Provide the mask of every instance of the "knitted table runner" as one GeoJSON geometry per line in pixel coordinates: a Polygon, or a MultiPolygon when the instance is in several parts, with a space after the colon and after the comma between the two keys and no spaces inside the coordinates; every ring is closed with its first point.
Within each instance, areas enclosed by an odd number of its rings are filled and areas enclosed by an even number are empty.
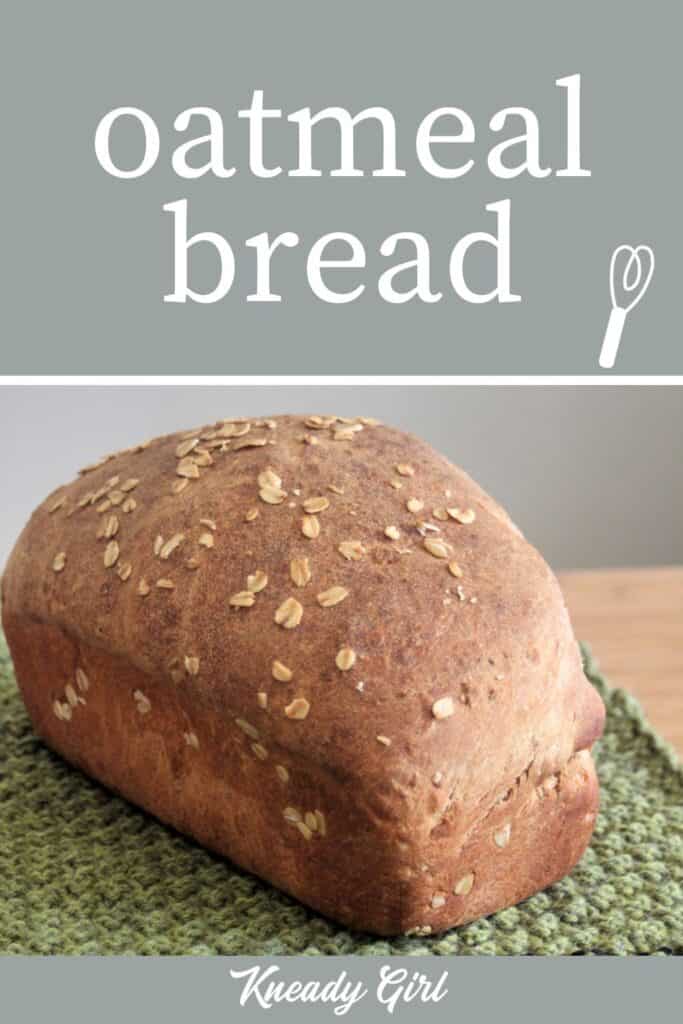
{"type": "Polygon", "coordinates": [[[676,757],[647,724],[638,703],[623,691],[609,688],[585,651],[586,673],[607,704],[606,734],[595,750],[601,785],[601,809],[592,843],[572,875],[515,907],[435,937],[385,939],[349,932],[181,836],[87,778],[50,752],[34,735],[17,690],[5,641],[0,635],[0,954],[446,954],[683,954],[683,770],[676,757]]]}

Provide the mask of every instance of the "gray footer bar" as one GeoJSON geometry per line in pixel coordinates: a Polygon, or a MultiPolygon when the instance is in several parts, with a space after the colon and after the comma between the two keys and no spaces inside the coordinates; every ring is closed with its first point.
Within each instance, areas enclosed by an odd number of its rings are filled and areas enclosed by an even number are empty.
{"type": "Polygon", "coordinates": [[[622,1024],[666,1017],[677,1019],[683,1005],[683,959],[662,957],[625,958],[597,957],[557,958],[338,957],[186,958],[9,957],[0,959],[0,1019],[13,1023],[49,1020],[51,1024],[104,1024],[137,1021],[185,1024],[230,1020],[237,1014],[246,1022],[262,1020],[266,1013],[269,1024],[343,1019],[359,1021],[419,1021],[424,1024],[459,1021],[576,1024],[577,1020],[618,1020],[622,1024]]]}

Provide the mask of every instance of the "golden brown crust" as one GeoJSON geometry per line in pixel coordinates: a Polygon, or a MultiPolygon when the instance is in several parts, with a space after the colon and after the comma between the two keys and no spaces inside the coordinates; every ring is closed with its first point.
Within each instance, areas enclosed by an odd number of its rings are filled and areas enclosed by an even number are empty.
{"type": "Polygon", "coordinates": [[[270,421],[215,424],[192,436],[175,434],[114,457],[50,497],[37,509],[14,549],[3,580],[3,619],[24,699],[39,733],[69,760],[162,818],[323,911],[353,926],[389,934],[417,927],[438,930],[512,903],[561,876],[572,867],[590,837],[598,794],[588,749],[602,729],[603,707],[585,678],[559,587],[549,569],[500,508],[470,478],[418,439],[374,423],[280,417],[270,421]],[[494,837],[511,825],[507,843],[494,837]]]}

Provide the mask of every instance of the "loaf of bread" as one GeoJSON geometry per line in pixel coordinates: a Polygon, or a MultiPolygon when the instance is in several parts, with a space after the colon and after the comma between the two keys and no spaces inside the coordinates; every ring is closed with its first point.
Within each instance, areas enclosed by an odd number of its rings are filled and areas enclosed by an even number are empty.
{"type": "Polygon", "coordinates": [[[603,705],[587,681],[559,587],[549,568],[499,506],[464,473],[422,441],[370,419],[312,415],[225,421],[154,440],[98,461],[37,508],[13,550],[2,583],[2,618],[23,699],[39,736],[71,763],[164,821],[348,927],[384,934],[437,932],[518,902],[569,873],[591,839],[599,791],[589,749],[603,729],[603,705]]]}

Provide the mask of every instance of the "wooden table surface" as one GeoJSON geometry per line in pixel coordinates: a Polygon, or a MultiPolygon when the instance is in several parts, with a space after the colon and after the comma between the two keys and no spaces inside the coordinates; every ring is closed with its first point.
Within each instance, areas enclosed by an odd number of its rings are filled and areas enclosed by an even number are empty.
{"type": "Polygon", "coordinates": [[[671,743],[683,759],[683,567],[581,571],[561,573],[560,579],[577,637],[589,643],[601,669],[612,685],[630,691],[640,702],[654,728],[671,743]]]}

